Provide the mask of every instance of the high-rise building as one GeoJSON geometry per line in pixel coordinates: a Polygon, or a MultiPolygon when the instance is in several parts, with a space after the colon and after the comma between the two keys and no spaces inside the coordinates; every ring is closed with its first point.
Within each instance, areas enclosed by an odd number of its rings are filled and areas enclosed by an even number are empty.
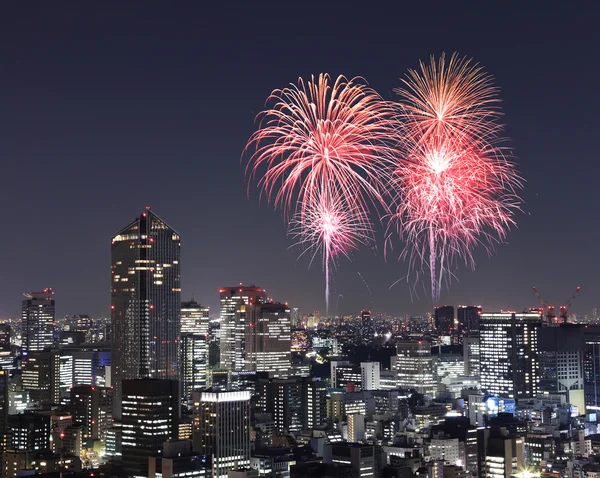
{"type": "Polygon", "coordinates": [[[178,233],[169,226],[148,208],[142,214],[112,238],[111,255],[111,298],[113,385],[115,390],[114,401],[114,412],[116,419],[120,418],[121,381],[142,378],[179,379],[179,350],[180,310],[181,306],[180,259],[181,238],[178,233]]]}
{"type": "Polygon", "coordinates": [[[463,349],[464,371],[465,376],[470,377],[480,377],[480,341],[479,332],[475,333],[470,332],[463,336],[463,349]]]}
{"type": "Polygon", "coordinates": [[[9,408],[9,376],[8,372],[0,368],[0,476],[2,476],[2,470],[4,470],[4,465],[2,457],[5,450],[5,446],[7,439],[9,408]]]}
{"type": "Polygon", "coordinates": [[[431,353],[431,341],[424,339],[419,340],[401,340],[397,341],[397,356],[392,356],[391,363],[391,368],[397,372],[397,382],[399,387],[407,389],[414,389],[425,395],[435,396],[437,386],[434,380],[434,374],[433,359],[431,353]]]}
{"type": "Polygon", "coordinates": [[[124,380],[122,384],[122,456],[123,466],[127,476],[148,476],[148,465],[150,456],[161,455],[164,441],[177,439],[179,402],[179,381],[166,379],[139,379],[137,380],[124,380]]]}
{"type": "Polygon", "coordinates": [[[184,402],[190,402],[192,399],[192,393],[207,387],[208,371],[208,359],[209,347],[207,335],[200,335],[188,333],[182,333],[180,338],[181,354],[182,392],[183,394],[182,398],[184,402]]]}
{"type": "Polygon", "coordinates": [[[43,415],[35,413],[26,413],[15,415],[9,415],[8,420],[8,434],[7,449],[23,451],[41,451],[50,449],[50,417],[47,415],[43,415]]]}
{"type": "Polygon", "coordinates": [[[525,312],[521,313],[507,312],[483,313],[480,317],[480,356],[481,386],[483,390],[500,397],[519,399],[535,397],[539,391],[540,380],[538,350],[538,332],[542,325],[541,316],[537,313],[525,312]]]}
{"type": "Polygon", "coordinates": [[[435,307],[434,314],[434,322],[436,330],[439,335],[451,335],[455,328],[454,321],[454,307],[445,305],[446,306],[441,306],[435,307]]]}
{"type": "Polygon", "coordinates": [[[458,332],[461,335],[467,332],[477,332],[479,329],[479,318],[482,312],[482,306],[465,306],[459,305],[457,309],[458,332]]]}
{"type": "Polygon", "coordinates": [[[327,387],[326,383],[317,378],[305,378],[303,384],[303,396],[302,401],[303,409],[304,429],[309,430],[319,426],[325,425],[327,421],[327,387]]]}
{"type": "Polygon", "coordinates": [[[181,334],[185,333],[197,335],[204,335],[208,337],[210,321],[209,316],[210,308],[201,305],[192,299],[191,301],[181,303],[181,334]]]}
{"type": "Polygon", "coordinates": [[[282,433],[296,433],[301,431],[304,423],[303,410],[303,378],[299,377],[281,378],[275,378],[261,377],[257,380],[256,389],[256,394],[259,397],[257,405],[258,410],[263,413],[270,413],[273,417],[275,427],[282,433]]]}
{"type": "Polygon", "coordinates": [[[361,378],[362,390],[380,390],[380,362],[360,362],[361,374],[361,378]]]}
{"type": "Polygon", "coordinates": [[[245,370],[245,346],[247,317],[249,311],[248,306],[266,302],[266,292],[262,289],[253,285],[249,286],[241,286],[220,288],[220,331],[221,335],[220,346],[220,365],[222,369],[237,371],[245,370]]]}
{"type": "Polygon", "coordinates": [[[48,288],[41,292],[32,292],[24,293],[25,299],[22,304],[22,347],[24,354],[33,351],[42,351],[53,346],[54,342],[55,320],[55,306],[54,293],[52,289],[48,288]]]}
{"type": "Polygon", "coordinates": [[[245,306],[249,308],[248,321],[245,328],[245,338],[244,343],[245,351],[244,358],[246,371],[268,372],[276,377],[289,375],[291,363],[291,339],[290,310],[285,304],[275,303],[264,303],[245,306]]]}
{"type": "Polygon", "coordinates": [[[11,337],[11,327],[9,323],[0,323],[0,349],[10,347],[11,337]]]}
{"type": "Polygon", "coordinates": [[[371,312],[367,310],[362,310],[361,313],[361,334],[360,332],[362,342],[366,344],[370,344],[373,338],[375,331],[373,321],[371,316],[371,312]]]}
{"type": "Polygon", "coordinates": [[[92,448],[93,442],[99,440],[101,443],[105,443],[107,430],[112,426],[112,389],[104,387],[98,387],[90,385],[78,385],[70,389],[70,409],[73,414],[73,418],[74,422],[82,427],[82,438],[85,444],[88,448],[92,448]]]}
{"type": "Polygon", "coordinates": [[[27,356],[23,359],[22,372],[22,383],[23,389],[29,392],[31,400],[36,402],[55,403],[60,403],[60,352],[56,350],[29,352],[27,356]]]}
{"type": "Polygon", "coordinates": [[[246,391],[224,392],[209,391],[194,393],[194,431],[193,435],[194,451],[202,455],[213,456],[213,462],[214,478],[220,478],[227,477],[228,471],[249,466],[250,460],[250,392],[246,391]]]}
{"type": "Polygon", "coordinates": [[[380,476],[381,471],[385,464],[386,459],[382,446],[353,443],[332,443],[324,445],[324,452],[323,463],[336,463],[349,464],[352,466],[355,476],[359,478],[371,478],[380,476]]]}
{"type": "Polygon", "coordinates": [[[291,311],[291,321],[292,327],[300,327],[301,323],[301,320],[298,308],[292,308],[291,311]]]}

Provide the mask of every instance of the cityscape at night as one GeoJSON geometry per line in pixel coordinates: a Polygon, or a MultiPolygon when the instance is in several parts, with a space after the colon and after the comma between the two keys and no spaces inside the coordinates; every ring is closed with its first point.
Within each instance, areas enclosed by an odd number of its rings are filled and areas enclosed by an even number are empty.
{"type": "Polygon", "coordinates": [[[60,1],[2,5],[0,59],[0,162],[2,169],[4,274],[0,277],[0,478],[35,477],[370,478],[600,478],[600,286],[594,132],[598,127],[596,20],[600,13],[596,5],[498,4],[306,2],[79,2],[60,1]]]}

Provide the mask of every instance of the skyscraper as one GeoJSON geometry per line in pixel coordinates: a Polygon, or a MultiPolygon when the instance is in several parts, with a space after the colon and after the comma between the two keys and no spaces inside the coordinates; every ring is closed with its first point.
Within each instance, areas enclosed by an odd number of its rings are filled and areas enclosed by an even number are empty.
{"type": "Polygon", "coordinates": [[[234,371],[241,371],[245,369],[245,352],[246,324],[248,311],[247,306],[266,302],[266,294],[264,290],[253,285],[249,286],[241,285],[237,287],[228,287],[220,289],[220,330],[221,334],[220,347],[220,365],[222,369],[234,371]]]}
{"type": "Polygon", "coordinates": [[[374,333],[375,332],[370,310],[361,310],[361,338],[362,342],[366,344],[370,344],[373,339],[374,333]]]}
{"type": "Polygon", "coordinates": [[[183,401],[187,402],[191,401],[193,391],[199,391],[207,386],[208,364],[208,339],[206,335],[199,335],[188,333],[182,333],[180,338],[181,350],[181,366],[183,401]]]}
{"type": "Polygon", "coordinates": [[[291,339],[290,310],[285,304],[275,303],[266,303],[249,306],[248,321],[245,328],[245,370],[271,373],[275,376],[287,376],[291,365],[291,339]]]}
{"type": "Polygon", "coordinates": [[[228,471],[241,467],[249,467],[250,459],[250,391],[220,392],[209,391],[194,393],[194,424],[195,428],[193,436],[194,451],[202,455],[213,455],[214,478],[219,478],[227,476],[228,471]]]}
{"type": "Polygon", "coordinates": [[[439,335],[451,335],[454,328],[454,306],[443,306],[435,307],[434,314],[435,327],[439,335]]]}
{"type": "Polygon", "coordinates": [[[30,292],[22,294],[26,297],[22,304],[22,348],[24,352],[35,351],[40,351],[52,347],[54,341],[55,319],[55,301],[53,297],[54,293],[52,289],[47,288],[42,292],[30,292]]]}
{"type": "Polygon", "coordinates": [[[458,305],[457,312],[458,330],[461,335],[468,332],[477,332],[479,329],[479,319],[482,312],[482,306],[466,306],[458,305]]]}
{"type": "Polygon", "coordinates": [[[424,339],[422,340],[401,340],[397,341],[397,355],[392,357],[391,362],[391,368],[397,372],[397,382],[399,387],[407,389],[415,389],[422,394],[434,396],[436,391],[436,384],[434,380],[433,359],[431,353],[431,342],[424,339]]]}
{"type": "Polygon", "coordinates": [[[120,419],[121,391],[121,380],[144,378],[179,379],[179,349],[178,344],[180,325],[181,292],[180,275],[180,255],[181,239],[178,233],[147,208],[139,217],[113,237],[111,249],[111,313],[113,337],[112,344],[112,364],[114,393],[114,416],[120,419]]]}
{"type": "Polygon", "coordinates": [[[177,380],[155,379],[140,379],[122,381],[122,450],[123,466],[128,476],[148,476],[148,465],[150,456],[160,455],[162,451],[164,442],[177,438],[177,424],[179,405],[179,386],[177,380]]]}
{"type": "Polygon", "coordinates": [[[192,299],[191,301],[181,303],[181,333],[188,333],[198,335],[208,335],[209,331],[209,308],[201,305],[192,299]]]}
{"type": "Polygon", "coordinates": [[[480,320],[480,362],[481,384],[482,389],[490,393],[501,397],[519,399],[535,397],[538,393],[540,380],[538,350],[538,331],[542,324],[541,316],[537,313],[528,313],[501,312],[497,313],[482,313],[480,320]]]}

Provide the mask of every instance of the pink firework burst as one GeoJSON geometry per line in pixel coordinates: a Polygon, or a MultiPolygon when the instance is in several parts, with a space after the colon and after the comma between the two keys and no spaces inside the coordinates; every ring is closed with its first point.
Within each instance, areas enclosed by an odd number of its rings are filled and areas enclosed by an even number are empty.
{"type": "Polygon", "coordinates": [[[401,153],[399,163],[391,182],[394,193],[394,207],[392,222],[406,242],[402,257],[409,257],[409,269],[419,274],[426,266],[429,270],[433,303],[437,304],[443,282],[451,276],[451,269],[459,259],[474,268],[473,249],[481,243],[490,253],[495,244],[504,240],[510,227],[515,224],[514,215],[522,203],[517,193],[522,184],[513,164],[500,148],[502,127],[495,122],[499,115],[497,92],[490,77],[477,65],[453,55],[449,62],[443,54],[438,62],[432,56],[430,65],[421,64],[421,71],[410,71],[404,87],[396,91],[400,96],[399,112],[401,153]]]}
{"type": "Polygon", "coordinates": [[[328,307],[329,273],[330,263],[347,246],[348,228],[361,224],[356,234],[366,238],[372,236],[372,222],[368,220],[370,207],[385,207],[382,193],[387,185],[386,174],[392,157],[387,143],[393,126],[393,111],[389,104],[359,78],[348,80],[341,75],[333,83],[328,74],[321,74],[316,80],[314,76],[306,83],[300,78],[298,84],[273,92],[268,99],[270,106],[258,116],[259,128],[250,138],[246,149],[255,148],[246,169],[248,180],[259,177],[258,184],[261,193],[277,208],[282,208],[287,219],[294,218],[293,235],[301,231],[302,238],[300,242],[306,246],[308,241],[314,240],[318,250],[323,250],[326,276],[326,302],[328,307]],[[338,234],[334,223],[347,232],[338,234]],[[320,227],[323,234],[314,234],[320,227]]]}

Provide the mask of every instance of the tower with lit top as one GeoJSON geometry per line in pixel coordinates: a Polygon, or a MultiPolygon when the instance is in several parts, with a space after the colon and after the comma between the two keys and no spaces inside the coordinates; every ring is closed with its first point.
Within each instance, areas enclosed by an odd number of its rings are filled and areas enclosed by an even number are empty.
{"type": "Polygon", "coordinates": [[[181,299],[180,266],[181,239],[179,234],[147,207],[135,220],[113,236],[111,247],[111,317],[113,334],[112,347],[112,368],[114,391],[114,417],[121,418],[122,381],[142,378],[179,379],[179,344],[181,299]]]}

